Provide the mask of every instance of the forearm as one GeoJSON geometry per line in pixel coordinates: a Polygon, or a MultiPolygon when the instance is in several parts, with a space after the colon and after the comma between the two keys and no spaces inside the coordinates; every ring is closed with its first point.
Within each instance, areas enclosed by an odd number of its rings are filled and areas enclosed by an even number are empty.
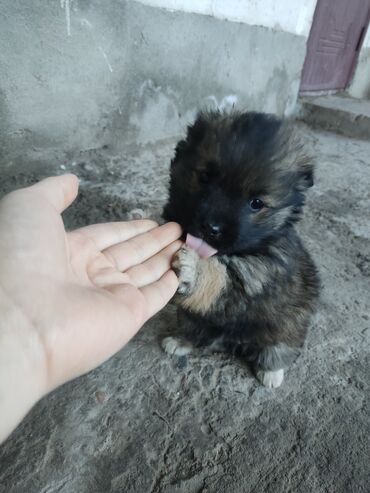
{"type": "Polygon", "coordinates": [[[0,443],[5,440],[32,407],[44,394],[45,384],[45,357],[36,331],[21,311],[0,288],[0,443]]]}

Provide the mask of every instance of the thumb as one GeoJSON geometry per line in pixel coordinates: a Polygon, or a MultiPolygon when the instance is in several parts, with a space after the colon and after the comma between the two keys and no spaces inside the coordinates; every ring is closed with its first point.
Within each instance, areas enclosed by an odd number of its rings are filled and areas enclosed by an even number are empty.
{"type": "Polygon", "coordinates": [[[28,188],[48,200],[55,208],[60,213],[64,211],[76,198],[78,191],[79,181],[76,175],[71,174],[67,174],[59,176],[50,177],[43,180],[28,188]]]}

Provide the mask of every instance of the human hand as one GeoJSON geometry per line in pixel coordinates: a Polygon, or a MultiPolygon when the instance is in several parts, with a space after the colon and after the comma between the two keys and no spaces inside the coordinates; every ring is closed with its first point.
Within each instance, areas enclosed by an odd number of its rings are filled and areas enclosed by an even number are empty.
{"type": "Polygon", "coordinates": [[[0,308],[3,314],[0,323],[0,407],[4,404],[9,379],[14,382],[16,395],[11,395],[5,408],[14,426],[40,397],[57,386],[96,367],[116,352],[134,335],[144,322],[162,308],[177,290],[178,279],[170,267],[172,257],[180,247],[181,228],[173,222],[160,227],[150,220],[109,223],[90,226],[66,233],[60,213],[77,197],[78,179],[71,174],[44,180],[31,187],[9,193],[0,203],[0,308]]]}

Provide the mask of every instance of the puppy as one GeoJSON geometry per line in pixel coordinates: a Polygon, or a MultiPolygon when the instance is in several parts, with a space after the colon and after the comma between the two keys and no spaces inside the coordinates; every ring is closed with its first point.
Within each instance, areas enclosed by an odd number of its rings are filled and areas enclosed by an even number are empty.
{"type": "Polygon", "coordinates": [[[175,257],[173,264],[180,280],[177,298],[181,337],[167,337],[161,342],[165,351],[179,356],[189,353],[193,347],[207,346],[216,351],[225,351],[249,361],[260,383],[270,388],[281,386],[284,376],[284,370],[297,356],[302,346],[319,291],[319,281],[316,268],[295,230],[294,225],[300,217],[307,189],[313,185],[313,161],[306,153],[292,126],[269,114],[210,111],[200,113],[194,124],[188,127],[187,138],[178,142],[171,165],[169,196],[163,215],[166,220],[179,222],[186,235],[186,244],[175,257]]]}

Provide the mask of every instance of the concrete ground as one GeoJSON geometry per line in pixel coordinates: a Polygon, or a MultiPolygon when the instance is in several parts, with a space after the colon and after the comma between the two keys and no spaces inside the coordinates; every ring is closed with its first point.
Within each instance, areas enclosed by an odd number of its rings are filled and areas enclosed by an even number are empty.
{"type": "MultiPolygon", "coordinates": [[[[287,373],[283,386],[273,392],[261,387],[241,363],[221,355],[205,356],[194,354],[181,360],[164,355],[157,340],[176,323],[174,308],[170,306],[149,323],[130,344],[100,368],[62,387],[39,402],[20,426],[0,449],[0,491],[6,493],[98,493],[108,492],[131,493],[310,493],[366,493],[370,487],[370,262],[370,142],[353,140],[328,133],[316,133],[302,126],[318,162],[316,185],[309,193],[308,205],[300,230],[320,269],[323,287],[322,299],[303,354],[287,373]]],[[[9,161],[2,164],[1,193],[26,184],[48,174],[68,170],[76,172],[82,178],[80,198],[64,217],[69,228],[97,221],[121,219],[134,207],[150,208],[157,216],[165,199],[168,168],[174,142],[164,142],[151,147],[129,148],[125,152],[114,156],[108,147],[67,156],[61,152],[32,156],[21,165],[9,161]]]]}

